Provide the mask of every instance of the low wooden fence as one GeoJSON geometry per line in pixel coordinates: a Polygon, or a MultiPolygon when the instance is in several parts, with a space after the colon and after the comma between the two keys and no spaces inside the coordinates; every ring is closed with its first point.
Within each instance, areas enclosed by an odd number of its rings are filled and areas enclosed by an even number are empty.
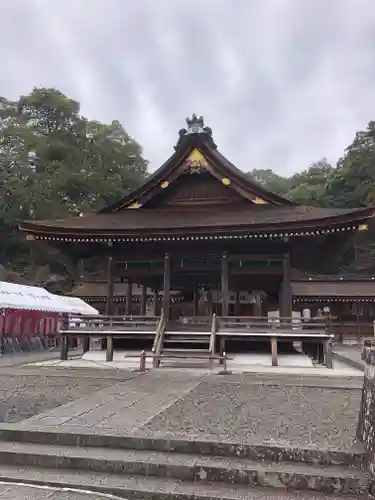
{"type": "Polygon", "coordinates": [[[84,351],[88,349],[90,338],[106,339],[106,361],[112,361],[114,348],[113,343],[114,338],[134,338],[132,339],[147,338],[154,339],[160,322],[162,318],[155,316],[94,316],[82,318],[82,321],[71,321],[65,325],[65,328],[60,331],[61,341],[60,360],[68,360],[69,338],[81,338],[83,341],[84,351]]]}

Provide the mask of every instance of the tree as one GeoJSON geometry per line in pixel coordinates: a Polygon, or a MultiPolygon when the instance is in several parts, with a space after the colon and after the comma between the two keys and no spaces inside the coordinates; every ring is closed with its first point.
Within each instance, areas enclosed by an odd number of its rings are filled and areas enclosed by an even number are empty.
{"type": "MultiPolygon", "coordinates": [[[[147,173],[147,161],[143,158],[141,146],[129,136],[117,120],[108,125],[86,119],[80,113],[79,104],[55,89],[35,88],[29,95],[23,96],[15,103],[0,97],[0,234],[2,250],[1,263],[8,264],[17,269],[27,268],[28,248],[17,230],[18,222],[25,219],[51,219],[96,211],[107,204],[120,198],[143,181],[147,173]]],[[[54,255],[50,249],[43,257],[46,262],[64,272],[69,272],[54,255]]]]}
{"type": "Polygon", "coordinates": [[[375,204],[375,122],[371,121],[365,130],[357,133],[353,142],[345,151],[344,155],[339,161],[336,169],[331,177],[326,190],[326,195],[329,199],[329,203],[333,206],[357,207],[375,204]]]}
{"type": "MultiPolygon", "coordinates": [[[[327,202],[330,206],[345,207],[357,207],[375,205],[375,122],[371,120],[365,130],[357,132],[354,139],[338,162],[337,167],[329,178],[325,195],[327,202]]],[[[369,223],[369,230],[358,234],[351,247],[352,258],[346,261],[345,271],[375,272],[375,223],[369,223]]]]}
{"type": "Polygon", "coordinates": [[[254,169],[246,174],[253,180],[264,187],[266,189],[274,193],[281,195],[285,195],[289,192],[290,186],[289,179],[281,176],[275,173],[270,169],[254,169]]]}
{"type": "Polygon", "coordinates": [[[326,205],[325,195],[326,187],[328,180],[334,171],[334,169],[324,157],[322,159],[311,164],[309,168],[301,172],[295,174],[290,177],[283,177],[276,174],[270,169],[255,169],[248,173],[251,178],[270,191],[278,194],[298,203],[309,205],[326,205]]]}
{"type": "Polygon", "coordinates": [[[327,206],[326,193],[326,187],[329,180],[334,171],[334,169],[325,158],[320,160],[311,164],[309,168],[299,173],[294,174],[289,180],[289,188],[287,195],[289,198],[298,203],[308,205],[327,206]]]}

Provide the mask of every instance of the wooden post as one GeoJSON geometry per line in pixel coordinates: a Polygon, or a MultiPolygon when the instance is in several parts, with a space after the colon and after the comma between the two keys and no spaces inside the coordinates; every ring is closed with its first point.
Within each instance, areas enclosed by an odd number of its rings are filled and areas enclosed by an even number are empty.
{"type": "Polygon", "coordinates": [[[113,343],[113,337],[112,335],[108,335],[107,337],[106,356],[106,361],[113,361],[114,348],[113,343]]]}
{"type": "Polygon", "coordinates": [[[125,311],[125,315],[131,315],[132,313],[132,282],[133,281],[129,280],[127,282],[127,291],[126,298],[125,311]]]}
{"type": "Polygon", "coordinates": [[[263,316],[262,315],[262,311],[261,296],[260,292],[257,292],[255,295],[254,314],[254,316],[259,317],[263,316]]]}
{"type": "Polygon", "coordinates": [[[154,290],[153,302],[152,307],[152,315],[156,317],[158,312],[158,291],[156,290],[154,290]]]}
{"type": "Polygon", "coordinates": [[[227,359],[226,352],[224,352],[223,355],[223,370],[225,374],[227,371],[227,359]]]}
{"type": "MultiPolygon", "coordinates": [[[[220,356],[223,356],[226,349],[226,340],[224,336],[220,336],[220,346],[219,348],[220,356]]],[[[218,362],[221,364],[223,364],[223,360],[222,359],[218,362]]]]}
{"type": "Polygon", "coordinates": [[[272,336],[271,339],[271,348],[272,362],[272,366],[278,366],[278,353],[277,338],[276,336],[272,336]]]}
{"type": "Polygon", "coordinates": [[[142,374],[143,373],[146,371],[146,352],[143,350],[140,355],[140,366],[139,370],[142,374]]]}
{"type": "Polygon", "coordinates": [[[62,335],[61,341],[60,352],[60,360],[67,360],[68,358],[68,335],[62,335]]]}
{"type": "Polygon", "coordinates": [[[193,302],[192,315],[193,317],[197,316],[198,310],[198,291],[199,290],[195,289],[193,291],[193,302]]]}
{"type": "Polygon", "coordinates": [[[144,285],[142,285],[141,290],[140,309],[140,314],[141,316],[145,316],[146,312],[147,294],[147,287],[144,285]]]}
{"type": "Polygon", "coordinates": [[[292,318],[292,299],[291,278],[291,274],[290,257],[289,253],[284,257],[283,264],[283,278],[281,287],[280,298],[280,316],[283,318],[292,318]]]}
{"type": "Polygon", "coordinates": [[[238,290],[236,290],[235,308],[235,316],[239,316],[240,314],[240,291],[238,290]]]}
{"type": "Polygon", "coordinates": [[[171,277],[171,266],[170,257],[169,253],[165,253],[164,270],[163,293],[163,297],[162,308],[166,321],[170,318],[170,299],[171,277]]]}
{"type": "Polygon", "coordinates": [[[85,353],[89,351],[90,347],[90,337],[88,336],[84,336],[86,337],[82,337],[82,345],[83,353],[85,353]]]}
{"type": "Polygon", "coordinates": [[[332,355],[332,344],[331,339],[327,339],[325,342],[325,364],[327,368],[331,369],[333,368],[332,355]]]}
{"type": "Polygon", "coordinates": [[[113,309],[114,287],[114,277],[113,273],[114,263],[113,259],[110,255],[108,258],[107,271],[107,294],[106,315],[110,317],[113,313],[113,309]]]}
{"type": "Polygon", "coordinates": [[[221,316],[228,316],[229,312],[229,275],[228,256],[225,251],[222,256],[221,273],[221,292],[222,296],[221,299],[222,307],[221,316]]]}

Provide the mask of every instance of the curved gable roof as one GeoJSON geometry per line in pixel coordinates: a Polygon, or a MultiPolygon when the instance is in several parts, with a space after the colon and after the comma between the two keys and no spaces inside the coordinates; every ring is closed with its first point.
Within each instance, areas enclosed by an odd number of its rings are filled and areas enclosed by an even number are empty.
{"type": "Polygon", "coordinates": [[[198,118],[194,115],[192,119],[187,121],[189,128],[180,130],[180,138],[175,148],[175,151],[168,160],[147,179],[146,182],[117,202],[106,207],[99,212],[102,213],[108,213],[115,212],[130,205],[146,195],[150,198],[160,192],[160,183],[164,180],[172,175],[175,170],[179,167],[194,149],[200,150],[205,158],[210,164],[213,171],[221,177],[227,177],[234,184],[234,188],[239,187],[243,192],[255,195],[269,203],[274,205],[291,206],[297,204],[289,200],[269,191],[259,184],[254,181],[219,152],[212,138],[211,129],[204,126],[202,117],[198,118]]]}

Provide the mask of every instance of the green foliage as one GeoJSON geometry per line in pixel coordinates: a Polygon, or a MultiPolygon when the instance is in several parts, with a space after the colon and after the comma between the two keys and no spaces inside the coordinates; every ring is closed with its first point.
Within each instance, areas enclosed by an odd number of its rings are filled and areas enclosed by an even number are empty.
{"type": "MultiPolygon", "coordinates": [[[[358,131],[353,141],[347,148],[335,167],[331,166],[325,158],[313,164],[306,170],[295,174],[288,178],[281,177],[269,170],[255,170],[248,173],[267,188],[300,204],[344,208],[352,208],[375,205],[375,121],[371,121],[365,131],[358,131]]],[[[369,231],[357,235],[354,241],[342,250],[342,270],[348,272],[359,272],[375,273],[375,223],[369,223],[369,231]]]]}
{"type": "MultiPolygon", "coordinates": [[[[2,246],[1,263],[24,271],[28,266],[28,246],[16,229],[19,221],[26,219],[50,219],[77,215],[95,211],[120,198],[143,181],[147,173],[147,161],[143,158],[141,146],[128,135],[120,123],[115,121],[108,125],[89,120],[80,114],[80,104],[54,89],[35,88],[28,96],[21,96],[17,102],[12,102],[0,97],[0,235],[2,246]]],[[[42,255],[46,262],[52,265],[56,257],[51,249],[49,255],[42,255]]]]}
{"type": "Polygon", "coordinates": [[[327,206],[326,190],[329,179],[335,170],[324,158],[312,164],[308,169],[297,173],[289,177],[283,177],[276,174],[271,169],[263,170],[255,169],[248,173],[250,177],[270,191],[278,194],[298,203],[308,205],[327,206]]]}

